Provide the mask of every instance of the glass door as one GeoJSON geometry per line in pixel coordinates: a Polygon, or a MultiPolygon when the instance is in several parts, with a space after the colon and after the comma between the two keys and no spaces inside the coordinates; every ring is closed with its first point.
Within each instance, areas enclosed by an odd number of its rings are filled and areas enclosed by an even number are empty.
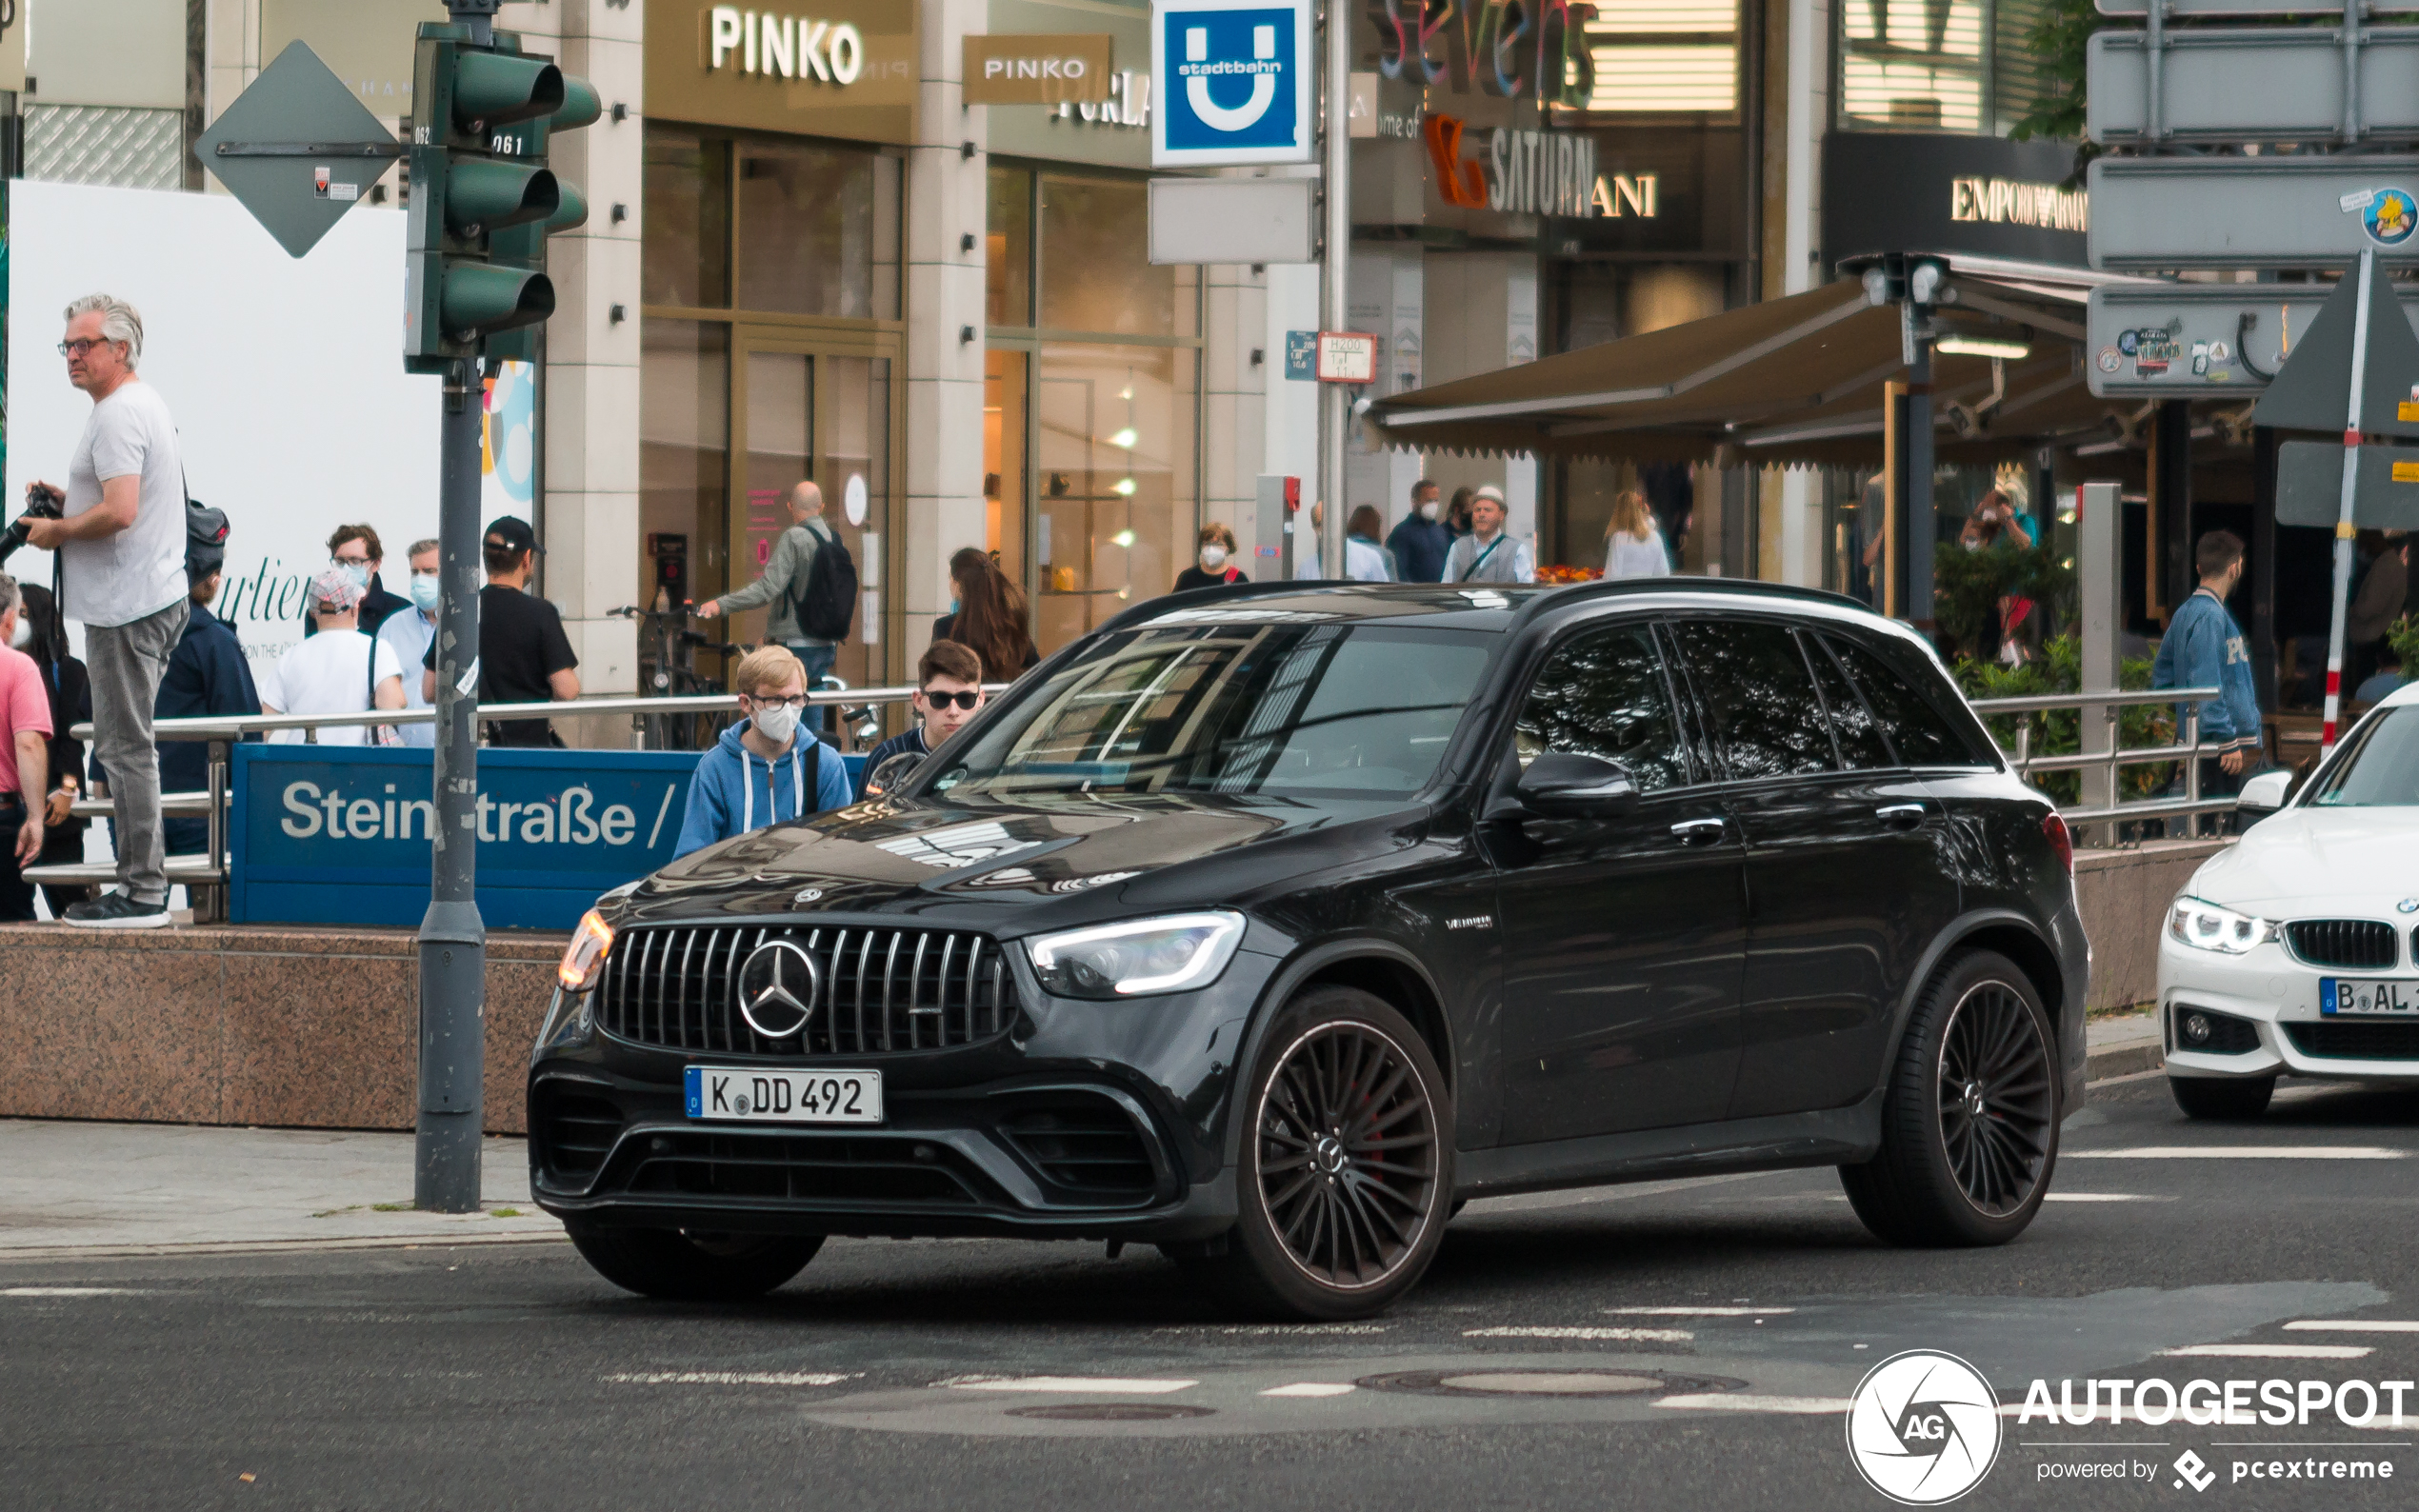
{"type": "MultiPolygon", "coordinates": [[[[891,681],[890,606],[884,593],[892,572],[893,517],[898,510],[893,436],[895,338],[830,342],[797,332],[743,328],[738,331],[733,367],[734,450],[739,454],[730,491],[729,549],[734,586],[762,574],[780,534],[790,526],[790,498],[800,482],[816,484],[824,499],[823,524],[836,534],[855,562],[859,579],[859,605],[832,671],[853,687],[891,681]]],[[[730,638],[743,645],[762,642],[769,612],[760,608],[734,617],[730,638]]]]}

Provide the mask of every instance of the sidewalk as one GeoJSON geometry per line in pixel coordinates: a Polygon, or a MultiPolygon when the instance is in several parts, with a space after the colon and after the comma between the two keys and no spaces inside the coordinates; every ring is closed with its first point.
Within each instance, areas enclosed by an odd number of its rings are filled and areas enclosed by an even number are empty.
{"type": "Polygon", "coordinates": [[[2146,1009],[2140,1012],[2092,1020],[2087,1024],[2088,1083],[2161,1069],[2164,1064],[2162,1035],[2155,1011],[2146,1009]]]}
{"type": "Polygon", "coordinates": [[[530,1203],[525,1141],[490,1137],[482,1153],[482,1212],[459,1216],[412,1211],[414,1137],[410,1134],[250,1129],[183,1125],[0,1120],[0,1259],[66,1258],[122,1251],[202,1253],[267,1248],[543,1241],[561,1237],[561,1224],[530,1203]]]}

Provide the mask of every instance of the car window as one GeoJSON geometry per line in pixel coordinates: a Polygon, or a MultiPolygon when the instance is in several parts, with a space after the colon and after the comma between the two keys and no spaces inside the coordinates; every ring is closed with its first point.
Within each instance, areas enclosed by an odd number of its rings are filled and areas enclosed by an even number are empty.
{"type": "MultiPolygon", "coordinates": [[[[1922,766],[1984,765],[1966,739],[1919,688],[1909,684],[1911,668],[1890,666],[1874,649],[1846,636],[1825,636],[1826,642],[1836,651],[1894,748],[1902,766],[1922,766]]],[[[1912,663],[1916,655],[1910,654],[1903,659],[1912,663]]]]}
{"type": "Polygon", "coordinates": [[[1804,646],[1827,711],[1844,766],[1863,770],[1887,768],[1896,765],[1879,722],[1816,636],[1806,636],[1804,646]]]}
{"type": "Polygon", "coordinates": [[[1690,778],[1665,668],[1651,633],[1645,627],[1631,626],[1584,632],[1552,652],[1524,699],[1515,732],[1516,754],[1523,767],[1544,751],[1590,755],[1620,762],[1629,767],[1643,792],[1686,786],[1690,778]]]}
{"type": "Polygon", "coordinates": [[[2307,801],[2310,806],[2403,806],[2419,805],[2419,705],[2385,709],[2364,723],[2347,744],[2345,754],[2327,773],[2307,801]]]}
{"type": "Polygon", "coordinates": [[[1677,623],[1672,628],[1689,666],[1691,680],[1731,780],[1750,780],[1829,771],[1834,766],[1834,752],[1808,666],[1790,628],[1778,623],[1746,620],[1708,620],[1677,623]]]}
{"type": "Polygon", "coordinates": [[[935,777],[932,790],[1015,797],[1060,793],[1299,792],[1409,794],[1426,785],[1441,760],[1498,638],[1490,634],[1289,622],[1150,627],[1099,637],[935,777]]]}

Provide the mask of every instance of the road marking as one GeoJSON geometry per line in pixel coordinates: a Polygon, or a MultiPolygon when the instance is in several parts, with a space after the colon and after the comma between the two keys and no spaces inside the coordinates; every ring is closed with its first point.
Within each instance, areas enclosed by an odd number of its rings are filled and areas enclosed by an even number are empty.
{"type": "Polygon", "coordinates": [[[2288,1331],[2339,1331],[2387,1333],[2419,1333],[2419,1321],[2404,1320],[2302,1320],[2285,1323],[2282,1327],[2288,1331]]]}
{"type": "Polygon", "coordinates": [[[1258,1395],[1275,1398],[1327,1398],[1339,1396],[1353,1392],[1355,1385],[1348,1383],[1295,1383],[1264,1390],[1258,1395]]]}
{"type": "Polygon", "coordinates": [[[1778,1319],[1779,1314],[1792,1314],[1796,1306],[1606,1306],[1595,1310],[1621,1319],[1778,1319]]]}
{"type": "Polygon", "coordinates": [[[30,1298],[72,1298],[121,1295],[139,1295],[148,1293],[129,1288],[64,1286],[17,1286],[0,1289],[0,1296],[30,1298]]]}
{"type": "Polygon", "coordinates": [[[2045,1195],[2045,1201],[2051,1202],[2085,1203],[2113,1203],[2171,1200],[2164,1198],[2148,1198],[2135,1194],[2112,1193],[2072,1193],[2051,1192],[2045,1195]]]}
{"type": "Polygon", "coordinates": [[[1387,1332],[1389,1325],[1373,1323],[1298,1323],[1292,1324],[1178,1325],[1155,1326],[1150,1332],[1164,1334],[1190,1334],[1211,1333],[1233,1336],[1297,1335],[1375,1335],[1387,1332]]]}
{"type": "Polygon", "coordinates": [[[1045,1376],[1021,1378],[969,1377],[946,1380],[933,1384],[953,1389],[1065,1394],[1166,1394],[1187,1389],[1199,1383],[1190,1379],[1086,1378],[1045,1376]]]}
{"type": "Polygon", "coordinates": [[[2239,1343],[2198,1344],[2163,1350],[2159,1354],[2171,1357],[2258,1358],[2325,1360],[2348,1360],[2367,1357],[2374,1352],[2370,1346],[2239,1343]]]}
{"type": "Polygon", "coordinates": [[[650,1384],[669,1383],[775,1385],[790,1386],[823,1386],[835,1384],[860,1377],[864,1373],[691,1371],[611,1374],[602,1378],[608,1383],[650,1384]]]}
{"type": "Polygon", "coordinates": [[[1523,1338],[1669,1343],[1688,1343],[1693,1340],[1692,1332],[1677,1329],[1577,1326],[1497,1326],[1462,1331],[1465,1338],[1523,1338]]]}
{"type": "Polygon", "coordinates": [[[2149,1146],[2098,1150],[2062,1150],[2060,1159],[2152,1159],[2401,1160],[2409,1156],[2406,1150],[2375,1146],[2149,1146]]]}
{"type": "Polygon", "coordinates": [[[1847,1412],[1853,1404],[1852,1399],[1749,1395],[1723,1393],[1671,1395],[1656,1399],[1652,1404],[1657,1407],[1684,1410],[1709,1410],[1777,1414],[1827,1414],[1847,1412]]]}

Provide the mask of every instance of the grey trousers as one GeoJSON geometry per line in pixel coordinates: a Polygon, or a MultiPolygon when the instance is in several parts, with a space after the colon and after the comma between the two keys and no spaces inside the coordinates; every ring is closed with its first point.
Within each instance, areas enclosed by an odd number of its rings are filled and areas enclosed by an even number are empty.
{"type": "Polygon", "coordinates": [[[86,627],[86,661],[91,687],[94,760],[106,772],[114,811],[118,872],[122,887],[137,904],[164,904],[168,895],[157,755],[153,733],[154,708],[161,682],[189,617],[189,601],[181,599],[172,606],[124,626],[86,627]]]}

